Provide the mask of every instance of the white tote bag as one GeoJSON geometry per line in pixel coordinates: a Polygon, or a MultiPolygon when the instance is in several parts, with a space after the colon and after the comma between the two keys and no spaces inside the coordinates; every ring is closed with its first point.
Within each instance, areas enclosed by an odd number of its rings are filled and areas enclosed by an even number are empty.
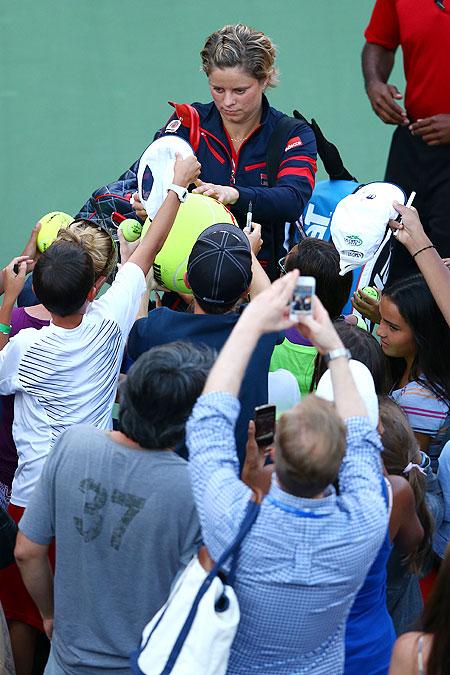
{"type": "Polygon", "coordinates": [[[204,568],[196,555],[176,582],[166,603],[145,627],[139,648],[131,657],[132,670],[138,675],[226,675],[230,650],[240,619],[238,600],[232,587],[240,545],[255,521],[261,505],[252,499],[249,503],[237,536],[233,542],[224,552],[208,573],[204,568]],[[230,571],[225,582],[219,572],[227,559],[231,559],[230,571]]]}

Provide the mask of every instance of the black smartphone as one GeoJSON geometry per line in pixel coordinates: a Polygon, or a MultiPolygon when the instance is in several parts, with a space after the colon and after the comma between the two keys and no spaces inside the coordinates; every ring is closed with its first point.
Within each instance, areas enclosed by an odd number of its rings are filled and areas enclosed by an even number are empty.
{"type": "Polygon", "coordinates": [[[259,447],[265,447],[273,443],[275,433],[276,411],[276,405],[267,404],[255,407],[255,413],[254,417],[255,427],[255,438],[259,447]]]}

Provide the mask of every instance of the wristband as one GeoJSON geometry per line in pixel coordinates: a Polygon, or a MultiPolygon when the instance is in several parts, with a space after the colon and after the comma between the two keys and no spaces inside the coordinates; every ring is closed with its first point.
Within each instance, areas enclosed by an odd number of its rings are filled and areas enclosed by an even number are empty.
{"type": "Polygon", "coordinates": [[[0,333],[4,334],[5,335],[9,335],[11,331],[11,325],[0,323],[0,333]]]}
{"type": "Polygon", "coordinates": [[[349,361],[351,358],[351,352],[344,347],[338,348],[330,351],[322,356],[326,365],[328,365],[330,361],[342,357],[346,357],[349,361]]]}
{"type": "Polygon", "coordinates": [[[412,256],[413,259],[420,253],[426,250],[433,248],[435,248],[435,246],[431,244],[431,245],[426,246],[420,249],[414,254],[412,256]]]}

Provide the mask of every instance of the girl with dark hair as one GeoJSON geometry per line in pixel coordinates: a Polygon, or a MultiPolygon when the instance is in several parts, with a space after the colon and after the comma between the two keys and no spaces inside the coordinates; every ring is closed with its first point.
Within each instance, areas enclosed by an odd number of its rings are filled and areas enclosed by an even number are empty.
{"type": "Polygon", "coordinates": [[[407,554],[395,543],[387,565],[387,605],[397,633],[400,634],[410,629],[420,614],[423,605],[419,582],[419,576],[431,551],[432,537],[436,521],[442,520],[443,510],[442,496],[435,476],[431,471],[429,458],[419,450],[418,443],[405,415],[399,406],[387,396],[381,398],[380,404],[381,435],[383,446],[382,459],[390,480],[405,482],[405,477],[413,493],[416,513],[423,529],[423,537],[418,546],[407,554]]]}
{"type": "Polygon", "coordinates": [[[390,675],[446,675],[450,672],[450,632],[449,627],[450,605],[450,546],[448,546],[437,580],[425,606],[422,621],[422,631],[407,632],[396,641],[389,672],[390,675]]]}
{"type": "MultiPolygon", "coordinates": [[[[376,393],[380,396],[388,392],[389,386],[387,371],[387,361],[379,344],[375,337],[369,332],[349,323],[343,319],[339,319],[334,322],[335,328],[345,347],[351,351],[352,358],[363,363],[368,368],[372,375],[374,382],[376,393]]],[[[317,384],[327,367],[319,353],[316,358],[310,392],[314,391],[317,387],[317,384]]]]}
{"type": "MultiPolygon", "coordinates": [[[[383,544],[361,588],[356,597],[347,620],[345,642],[345,675],[358,675],[365,671],[375,675],[381,675],[387,672],[396,634],[394,625],[388,611],[386,600],[386,566],[394,544],[400,548],[403,555],[413,555],[423,538],[423,528],[417,516],[413,492],[405,479],[399,476],[384,475],[382,486],[389,509],[389,527],[383,544]]],[[[351,351],[352,358],[362,362],[368,367],[373,377],[376,391],[379,395],[385,394],[387,390],[386,375],[386,359],[377,341],[374,336],[354,325],[338,320],[334,325],[345,347],[351,351]]],[[[325,368],[319,356],[317,361],[315,376],[319,379],[325,368]]]]}
{"type": "Polygon", "coordinates": [[[394,383],[391,396],[402,408],[406,414],[422,450],[427,451],[435,467],[443,443],[440,439],[449,413],[450,389],[450,331],[422,275],[415,275],[396,282],[384,291],[379,306],[381,319],[377,334],[381,339],[381,349],[389,357],[394,383]]]}

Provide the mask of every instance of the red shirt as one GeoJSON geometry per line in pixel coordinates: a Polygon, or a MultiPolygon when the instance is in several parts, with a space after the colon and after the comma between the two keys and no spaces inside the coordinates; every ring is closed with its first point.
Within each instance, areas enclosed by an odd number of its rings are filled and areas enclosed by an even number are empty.
{"type": "Polygon", "coordinates": [[[450,0],[443,0],[447,6],[444,12],[432,0],[377,0],[368,26],[365,32],[366,42],[378,44],[390,50],[394,50],[401,44],[404,60],[404,69],[406,81],[405,104],[409,119],[413,121],[441,113],[450,113],[450,0]]]}

